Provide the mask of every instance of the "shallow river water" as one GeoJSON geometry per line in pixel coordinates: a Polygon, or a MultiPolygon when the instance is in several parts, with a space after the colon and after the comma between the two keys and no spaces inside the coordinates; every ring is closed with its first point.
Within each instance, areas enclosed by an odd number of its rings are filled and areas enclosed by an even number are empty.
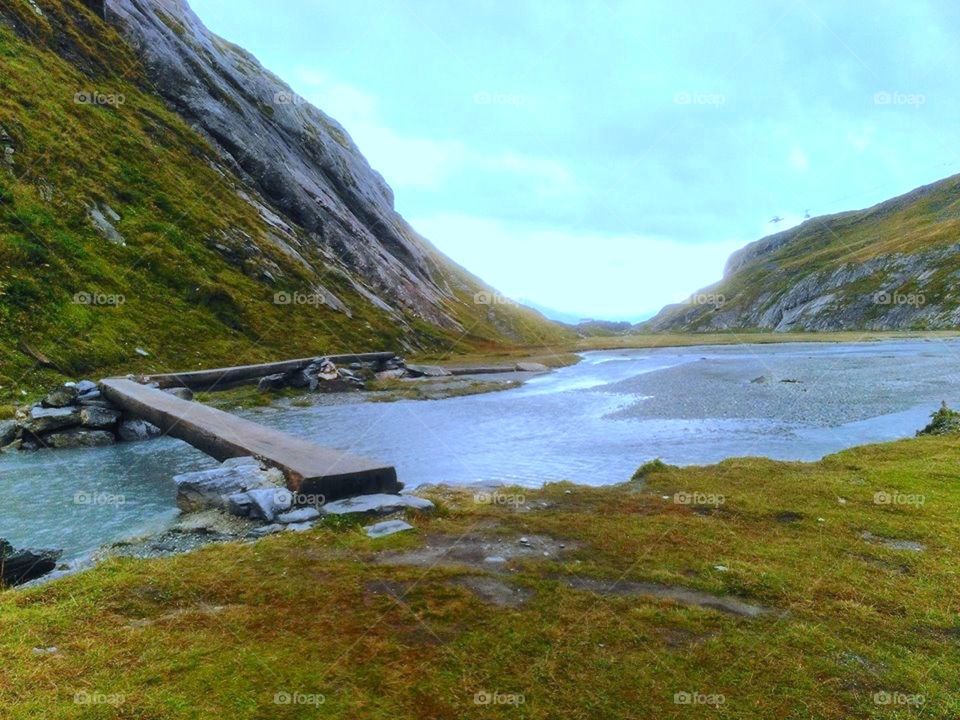
{"type": "MultiPolygon", "coordinates": [[[[535,378],[515,390],[433,401],[366,402],[357,394],[312,407],[247,412],[249,418],[328,445],[393,463],[409,489],[427,483],[468,484],[506,482],[532,486],[558,479],[598,485],[625,481],[641,463],[657,457],[674,464],[712,463],[731,456],[760,455],[776,458],[810,460],[850,446],[912,435],[943,400],[960,406],[960,342],[938,339],[855,344],[748,345],[586,353],[580,364],[535,378]]],[[[81,557],[104,543],[161,529],[176,516],[174,474],[215,465],[211,460],[179,440],[162,440],[97,449],[0,456],[0,534],[17,546],[63,547],[67,558],[81,557]]]]}

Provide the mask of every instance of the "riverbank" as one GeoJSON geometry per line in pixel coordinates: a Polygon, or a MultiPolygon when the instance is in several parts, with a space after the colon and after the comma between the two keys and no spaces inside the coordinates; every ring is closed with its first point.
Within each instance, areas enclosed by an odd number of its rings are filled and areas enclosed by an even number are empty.
{"type": "Polygon", "coordinates": [[[503,488],[472,492],[442,487],[423,492],[440,506],[435,516],[409,515],[416,530],[373,541],[352,524],[322,524],[310,531],[209,547],[184,555],[153,560],[113,559],[94,569],[38,588],[0,594],[0,653],[6,670],[0,700],[14,718],[135,717],[143,718],[258,717],[444,718],[487,717],[492,711],[526,718],[687,717],[697,703],[732,718],[913,716],[950,719],[960,712],[956,558],[960,552],[960,489],[955,468],[960,439],[946,435],[857,448],[809,464],[746,459],[681,469],[649,463],[633,482],[601,489],[554,483],[539,490],[503,488]]]}

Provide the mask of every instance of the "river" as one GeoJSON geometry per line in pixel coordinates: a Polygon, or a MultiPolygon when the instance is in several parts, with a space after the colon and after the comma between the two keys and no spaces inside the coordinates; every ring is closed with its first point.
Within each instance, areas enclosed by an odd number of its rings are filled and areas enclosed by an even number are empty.
{"type": "MultiPolygon", "coordinates": [[[[914,435],[942,400],[960,406],[960,341],[936,339],[853,344],[742,345],[585,353],[580,364],[533,378],[519,388],[487,394],[428,401],[367,402],[361,394],[331,397],[314,407],[247,411],[245,416],[329,446],[392,462],[409,489],[427,483],[514,483],[527,486],[562,480],[593,485],[624,482],[641,463],[656,457],[673,464],[704,464],[735,456],[758,455],[791,460],[812,460],[850,446],[914,435]]],[[[0,456],[0,534],[16,546],[65,548],[67,559],[84,556],[103,544],[163,529],[176,515],[173,474],[213,466],[215,462],[178,440],[161,440],[103,448],[0,456]]]]}

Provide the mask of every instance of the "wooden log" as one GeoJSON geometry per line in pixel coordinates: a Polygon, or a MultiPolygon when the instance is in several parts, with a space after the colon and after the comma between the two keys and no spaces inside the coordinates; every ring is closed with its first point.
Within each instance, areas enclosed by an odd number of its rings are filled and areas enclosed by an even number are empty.
{"type": "Polygon", "coordinates": [[[143,381],[149,383],[157,382],[160,388],[177,387],[186,387],[192,390],[205,391],[223,389],[242,384],[258,382],[260,378],[273,374],[293,372],[304,368],[319,358],[326,357],[336,364],[347,364],[355,362],[383,362],[396,358],[396,354],[392,352],[373,352],[353,354],[326,355],[267,363],[228,367],[206,370],[175,373],[156,374],[142,377],[143,381]]]}

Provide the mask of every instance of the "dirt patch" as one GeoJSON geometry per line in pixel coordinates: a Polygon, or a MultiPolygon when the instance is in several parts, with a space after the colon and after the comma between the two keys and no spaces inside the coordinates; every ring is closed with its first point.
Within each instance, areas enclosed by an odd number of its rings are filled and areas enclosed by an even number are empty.
{"type": "Polygon", "coordinates": [[[500,607],[517,608],[528,602],[534,595],[534,591],[524,588],[515,587],[495,577],[485,576],[470,576],[453,580],[448,584],[466,588],[483,601],[500,607]]]}
{"type": "Polygon", "coordinates": [[[477,534],[470,534],[462,536],[434,535],[427,537],[424,546],[410,551],[381,553],[377,558],[378,563],[390,565],[408,565],[422,567],[458,567],[465,566],[490,572],[508,570],[512,561],[538,559],[545,560],[558,559],[574,547],[571,543],[562,542],[546,536],[538,535],[518,536],[514,538],[494,538],[477,534]]]}
{"type": "Polygon", "coordinates": [[[383,580],[376,580],[365,583],[364,588],[366,594],[371,595],[385,595],[395,599],[402,600],[410,587],[410,583],[406,582],[383,580]]]}
{"type": "Polygon", "coordinates": [[[703,607],[742,617],[755,618],[770,611],[766,608],[753,604],[732,596],[721,596],[681,587],[654,583],[623,581],[609,581],[576,576],[559,578],[568,587],[597,594],[627,597],[648,597],[673,601],[683,605],[703,607]]]}
{"type": "Polygon", "coordinates": [[[803,515],[799,513],[791,511],[783,511],[776,514],[775,519],[779,523],[788,524],[798,522],[803,519],[803,515]]]}

